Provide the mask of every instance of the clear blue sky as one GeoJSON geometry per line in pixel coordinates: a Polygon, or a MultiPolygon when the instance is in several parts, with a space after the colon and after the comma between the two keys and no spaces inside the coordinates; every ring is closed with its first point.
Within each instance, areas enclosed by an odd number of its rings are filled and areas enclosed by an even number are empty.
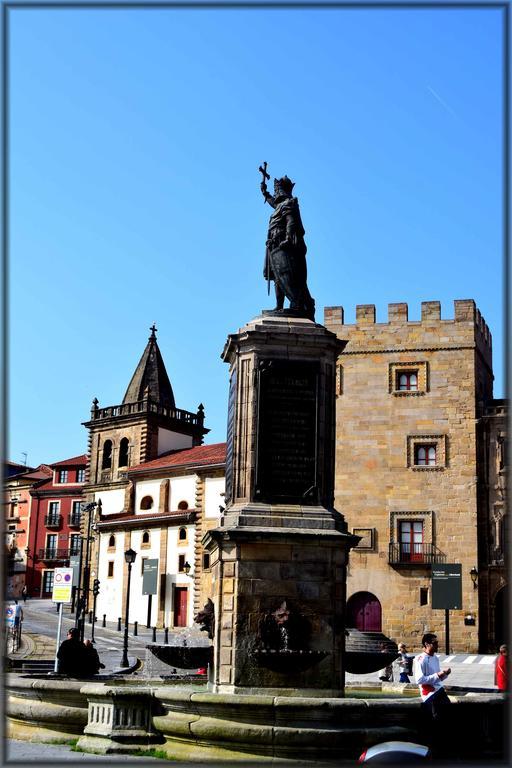
{"type": "Polygon", "coordinates": [[[93,396],[104,406],[119,404],[154,323],[178,406],[191,411],[204,402],[210,443],[225,440],[228,370],[219,357],[227,335],[271,305],[262,275],[265,236],[270,209],[261,199],[258,165],[266,159],[272,176],[288,174],[296,183],[306,234],[310,288],[321,323],[324,305],[344,305],[346,322],[353,322],[357,303],[375,303],[378,321],[386,322],[388,302],[409,302],[409,319],[419,320],[421,300],[441,300],[443,318],[453,318],[453,299],[474,298],[494,335],[495,397],[503,396],[503,217],[502,12],[494,9],[421,9],[410,6],[403,9],[142,10],[18,9],[10,11],[10,164],[9,459],[19,461],[26,450],[29,465],[63,459],[86,451],[87,433],[80,423],[87,419],[93,396]]]}

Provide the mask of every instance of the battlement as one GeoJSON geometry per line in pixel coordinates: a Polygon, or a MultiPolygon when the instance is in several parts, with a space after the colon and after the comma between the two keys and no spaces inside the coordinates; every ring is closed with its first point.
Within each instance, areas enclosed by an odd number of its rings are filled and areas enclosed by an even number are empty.
{"type": "MultiPolygon", "coordinates": [[[[399,325],[417,327],[423,324],[430,330],[437,325],[442,329],[447,329],[448,324],[459,323],[472,323],[475,328],[477,338],[484,347],[492,348],[492,336],[486,323],[475,303],[472,299],[454,301],[454,318],[441,319],[441,301],[426,301],[421,303],[421,321],[408,321],[408,303],[388,303],[388,312],[387,323],[377,323],[375,304],[356,305],[356,320],[355,324],[346,325],[347,329],[378,325],[383,329],[387,325],[390,329],[399,325]]],[[[324,308],[324,324],[331,330],[336,330],[335,326],[344,326],[344,308],[340,306],[332,306],[324,308]]]]}

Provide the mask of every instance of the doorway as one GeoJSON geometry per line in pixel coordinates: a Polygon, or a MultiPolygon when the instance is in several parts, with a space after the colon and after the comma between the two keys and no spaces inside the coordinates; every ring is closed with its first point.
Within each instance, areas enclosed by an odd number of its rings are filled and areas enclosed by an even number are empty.
{"type": "Polygon", "coordinates": [[[382,614],[381,605],[377,597],[371,593],[367,592],[358,592],[351,596],[347,602],[347,615],[346,626],[350,628],[355,628],[361,631],[372,632],[382,632],[382,614]]]}
{"type": "Polygon", "coordinates": [[[501,644],[506,643],[508,634],[507,630],[508,624],[508,587],[506,586],[501,588],[496,595],[494,603],[494,631],[495,649],[498,650],[501,644]]]}
{"type": "Polygon", "coordinates": [[[187,625],[188,592],[188,587],[176,587],[174,589],[174,620],[173,627],[186,627],[187,625]]]}

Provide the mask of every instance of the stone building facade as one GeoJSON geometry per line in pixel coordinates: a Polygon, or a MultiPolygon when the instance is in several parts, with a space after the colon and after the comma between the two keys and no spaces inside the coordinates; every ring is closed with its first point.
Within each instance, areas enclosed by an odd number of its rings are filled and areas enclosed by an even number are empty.
{"type": "Polygon", "coordinates": [[[389,304],[387,322],[377,322],[373,305],[356,306],[356,324],[345,324],[343,307],[326,307],[325,325],[347,343],[339,359],[337,385],[336,505],[349,524],[349,529],[362,537],[360,544],[352,551],[347,584],[347,613],[349,625],[368,630],[378,630],[417,649],[424,631],[435,630],[444,646],[444,611],[431,609],[431,567],[437,563],[460,563],[462,567],[462,609],[450,611],[450,638],[453,651],[478,652],[482,602],[469,572],[484,558],[479,538],[484,512],[478,493],[482,475],[478,424],[492,402],[492,344],[489,330],[473,300],[455,301],[454,319],[442,319],[439,301],[422,302],[421,321],[409,321],[407,304],[389,304]]]}
{"type": "Polygon", "coordinates": [[[480,468],[478,489],[479,507],[479,528],[478,532],[479,548],[478,560],[475,564],[478,572],[477,585],[480,606],[479,637],[480,649],[497,650],[507,637],[509,598],[508,594],[507,563],[506,555],[510,546],[507,506],[508,501],[509,455],[508,407],[505,400],[493,400],[485,409],[484,413],[478,424],[479,448],[479,464],[480,468]]]}

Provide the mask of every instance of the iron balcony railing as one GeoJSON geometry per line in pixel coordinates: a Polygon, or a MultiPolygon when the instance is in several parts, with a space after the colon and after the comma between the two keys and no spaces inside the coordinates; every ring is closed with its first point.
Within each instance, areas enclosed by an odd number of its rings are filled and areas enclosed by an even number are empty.
{"type": "Polygon", "coordinates": [[[39,549],[39,559],[47,561],[54,561],[67,560],[70,555],[70,550],[67,548],[63,549],[51,548],[39,549]]]}
{"type": "Polygon", "coordinates": [[[81,526],[81,515],[79,512],[78,514],[70,513],[69,518],[69,526],[77,528],[81,526]]]}
{"type": "Polygon", "coordinates": [[[56,528],[60,526],[62,521],[62,515],[58,514],[51,514],[45,516],[45,526],[49,528],[56,528]]]}
{"type": "Polygon", "coordinates": [[[433,544],[419,543],[389,543],[389,563],[392,565],[414,565],[423,564],[442,563],[446,561],[446,555],[442,552],[433,544]]]}

